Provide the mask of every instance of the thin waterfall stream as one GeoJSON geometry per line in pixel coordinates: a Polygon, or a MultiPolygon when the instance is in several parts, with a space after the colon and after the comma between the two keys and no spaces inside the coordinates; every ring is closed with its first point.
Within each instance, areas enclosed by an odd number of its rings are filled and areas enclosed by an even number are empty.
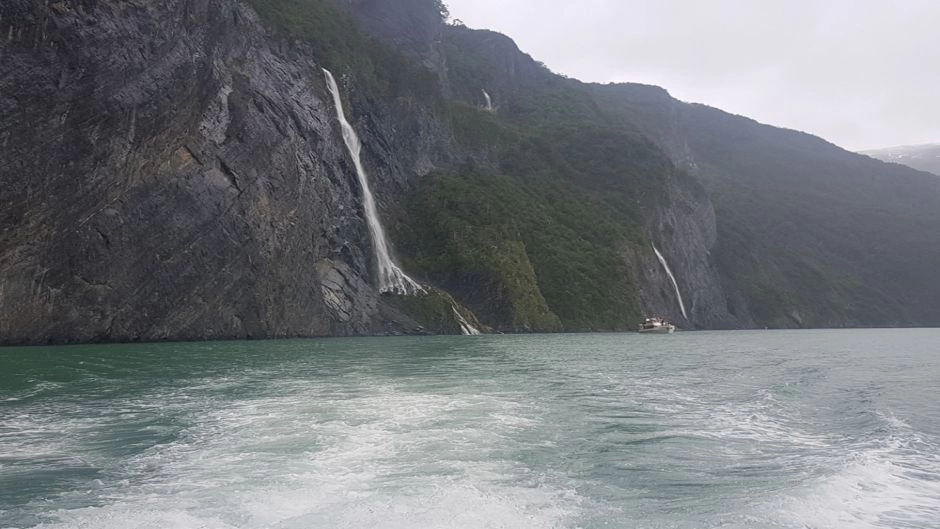
{"type": "Polygon", "coordinates": [[[404,295],[413,295],[425,292],[424,288],[402,271],[392,258],[383,226],[379,217],[375,200],[369,184],[367,175],[361,161],[362,144],[355,130],[346,118],[341,96],[336,80],[330,71],[324,68],[323,71],[336,108],[337,116],[341,125],[343,138],[345,144],[354,164],[362,192],[364,210],[374,248],[379,279],[380,292],[404,295]]]}
{"type": "MultiPolygon", "coordinates": [[[[324,68],[324,72],[342,130],[343,139],[355,167],[358,179],[362,190],[364,211],[373,243],[378,271],[380,292],[404,295],[415,295],[427,293],[425,288],[406,274],[392,259],[385,233],[379,217],[375,200],[361,158],[362,144],[355,130],[346,118],[341,96],[336,80],[330,71],[324,68]]],[[[472,325],[462,316],[457,307],[452,306],[455,316],[463,335],[478,335],[482,333],[472,325]]]]}
{"type": "Polygon", "coordinates": [[[675,277],[663,254],[653,244],[653,249],[656,255],[666,272],[671,281],[675,291],[680,309],[683,316],[687,321],[688,319],[686,308],[675,277]]]}
{"type": "Polygon", "coordinates": [[[492,99],[488,92],[484,89],[482,90],[486,103],[485,110],[489,112],[494,112],[495,110],[492,101],[492,99]]]}

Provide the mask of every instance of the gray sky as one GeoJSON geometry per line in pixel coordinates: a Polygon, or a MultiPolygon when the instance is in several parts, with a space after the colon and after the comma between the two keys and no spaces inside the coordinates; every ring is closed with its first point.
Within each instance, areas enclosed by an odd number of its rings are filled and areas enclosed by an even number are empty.
{"type": "Polygon", "coordinates": [[[513,37],[521,48],[556,71],[588,82],[639,82],[662,86],[681,100],[704,103],[771,124],[811,132],[854,151],[905,144],[940,143],[940,0],[447,0],[452,16],[472,27],[496,30],[513,37]]]}

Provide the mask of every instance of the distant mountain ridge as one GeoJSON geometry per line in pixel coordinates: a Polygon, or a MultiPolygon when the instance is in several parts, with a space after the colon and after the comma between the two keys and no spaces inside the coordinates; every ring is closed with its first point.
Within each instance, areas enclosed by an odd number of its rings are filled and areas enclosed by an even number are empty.
{"type": "Polygon", "coordinates": [[[881,149],[866,151],[860,153],[886,162],[902,164],[923,171],[930,172],[936,175],[940,176],[940,144],[924,144],[926,145],[903,146],[881,149]]]}

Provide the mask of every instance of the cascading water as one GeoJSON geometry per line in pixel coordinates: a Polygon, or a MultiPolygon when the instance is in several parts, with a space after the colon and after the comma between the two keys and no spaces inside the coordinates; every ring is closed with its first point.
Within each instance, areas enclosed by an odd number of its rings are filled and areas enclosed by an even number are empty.
{"type": "Polygon", "coordinates": [[[674,287],[680,309],[683,316],[688,321],[688,317],[685,305],[678,286],[677,281],[663,254],[653,244],[653,249],[655,253],[670,279],[674,287]]]}
{"type": "Polygon", "coordinates": [[[482,92],[484,96],[486,103],[485,110],[489,112],[494,112],[494,109],[495,110],[493,106],[491,97],[485,89],[483,89],[482,92]]]}
{"type": "Polygon", "coordinates": [[[374,197],[371,191],[366,174],[361,161],[361,143],[357,134],[346,118],[339,89],[335,79],[331,72],[324,67],[323,71],[336,108],[337,116],[341,125],[343,138],[345,144],[354,164],[362,191],[365,215],[373,243],[379,277],[379,287],[381,293],[393,293],[403,295],[412,295],[425,292],[424,288],[404,273],[392,260],[384,230],[379,217],[374,197]]]}
{"type": "Polygon", "coordinates": [[[453,306],[452,309],[457,320],[461,328],[462,335],[470,335],[472,336],[481,335],[481,332],[468,322],[461,313],[457,310],[456,306],[453,306]]]}

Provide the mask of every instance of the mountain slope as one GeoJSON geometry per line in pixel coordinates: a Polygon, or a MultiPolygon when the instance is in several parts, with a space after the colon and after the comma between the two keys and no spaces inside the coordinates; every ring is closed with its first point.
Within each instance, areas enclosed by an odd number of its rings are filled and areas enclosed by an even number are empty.
{"type": "MultiPolygon", "coordinates": [[[[500,115],[512,122],[541,128],[559,122],[600,124],[633,130],[655,142],[671,158],[678,169],[694,175],[705,191],[697,191],[694,183],[680,188],[693,199],[659,209],[647,200],[646,234],[666,249],[681,288],[693,301],[694,321],[711,328],[724,325],[790,327],[932,324],[940,321],[939,289],[933,275],[940,260],[940,184],[918,172],[873,161],[806,134],[775,128],[700,105],[690,105],[674,100],[661,88],[638,85],[588,85],[554,76],[518,50],[502,35],[456,27],[447,33],[449,81],[463,81],[453,94],[475,102],[484,88],[497,103],[500,115]],[[670,221],[658,227],[652,219],[665,214],[670,221]],[[718,317],[701,314],[703,306],[716,311],[718,317]]],[[[660,305],[671,317],[679,319],[674,309],[660,305]]],[[[606,157],[613,167],[621,167],[613,157],[606,157]]]]}
{"type": "MultiPolygon", "coordinates": [[[[446,28],[443,39],[447,68],[448,93],[468,106],[483,106],[485,90],[496,106],[492,118],[502,130],[525,131],[523,143],[478,126],[470,129],[477,137],[490,139],[483,146],[487,157],[474,161],[520,182],[523,186],[540,192],[555,184],[557,196],[586,198],[596,205],[577,209],[608,211],[588,222],[595,227],[626,223],[631,241],[609,242],[565,252],[557,247],[548,252],[535,252],[556,258],[568,265],[556,269],[561,273],[546,272],[542,286],[549,298],[557,291],[556,303],[584,302],[582,312],[595,314],[593,325],[585,325],[584,317],[567,320],[570,329],[627,328],[630,320],[618,315],[618,300],[633,297],[644,312],[664,313],[687,328],[751,326],[748,315],[732,315],[709,250],[715,243],[715,221],[710,201],[701,186],[631,125],[610,114],[581,83],[555,75],[518,49],[511,39],[496,33],[453,26],[446,28]],[[658,245],[680,277],[680,287],[691,308],[688,320],[681,314],[671,282],[652,251],[652,244],[658,245]],[[577,279],[585,268],[577,264],[580,255],[601,255],[612,250],[619,257],[608,257],[605,272],[578,286],[577,279]],[[556,277],[558,288],[545,283],[556,277]],[[610,320],[596,317],[610,312],[610,320]]],[[[591,227],[568,229],[569,236],[555,235],[554,240],[568,241],[590,240],[591,227]]],[[[548,198],[541,201],[548,209],[564,212],[548,198]]]]}
{"type": "Polygon", "coordinates": [[[717,255],[729,297],[744,299],[757,325],[792,327],[918,324],[933,324],[940,319],[939,287],[933,275],[940,258],[940,182],[926,174],[851,153],[810,135],[765,125],[704,106],[681,103],[660,92],[654,105],[650,87],[628,86],[595,86],[594,91],[606,101],[615,100],[625,119],[637,124],[681,161],[690,164],[708,190],[717,210],[719,243],[717,255]]]}
{"type": "MultiPolygon", "coordinates": [[[[502,35],[456,27],[447,34],[449,81],[464,80],[464,92],[454,88],[455,96],[479,101],[478,91],[485,88],[497,103],[500,115],[512,122],[541,128],[557,122],[599,124],[631,130],[649,138],[671,158],[680,173],[689,172],[698,182],[677,187],[687,200],[660,207],[643,199],[637,206],[645,212],[645,233],[665,250],[683,292],[692,300],[693,320],[704,327],[745,326],[799,327],[934,324],[940,320],[940,290],[932,272],[940,262],[940,186],[936,180],[906,168],[882,164],[806,134],[775,128],[703,106],[681,103],[659,88],[640,85],[588,85],[553,75],[519,51],[502,35]]],[[[678,320],[673,297],[668,290],[657,307],[647,295],[644,306],[654,306],[678,320]]],[[[606,156],[612,167],[623,167],[614,157],[606,156]]]]}
{"type": "Polygon", "coordinates": [[[905,165],[918,170],[929,172],[935,175],[940,175],[940,145],[932,144],[928,145],[905,146],[875,150],[862,152],[862,154],[887,162],[905,165]]]}
{"type": "Polygon", "coordinates": [[[940,263],[940,181],[928,175],[846,152],[819,139],[675,100],[660,88],[636,85],[590,85],[555,75],[501,34],[444,25],[437,0],[185,0],[120,2],[9,0],[0,9],[0,109],[0,325],[0,343],[25,343],[306,336],[456,331],[454,300],[464,307],[457,316],[502,332],[625,330],[646,313],[665,314],[685,328],[782,327],[940,324],[939,287],[932,275],[940,263]],[[356,171],[345,147],[321,68],[335,73],[349,119],[363,141],[362,161],[401,264],[410,275],[444,292],[423,299],[380,295],[356,171]],[[653,248],[662,251],[676,277],[678,295],[653,248]],[[687,318],[679,308],[678,293],[687,301],[687,318]]]}
{"type": "MultiPolygon", "coordinates": [[[[11,37],[0,44],[0,108],[3,112],[0,201],[5,205],[0,246],[0,343],[23,343],[304,336],[409,332],[419,323],[401,311],[429,314],[438,310],[379,296],[355,172],[345,150],[321,67],[336,73],[353,123],[363,141],[363,160],[390,232],[399,233],[405,264],[428,285],[454,287],[458,300],[481,312],[484,325],[507,331],[614,329],[630,327],[643,311],[629,261],[652,256],[643,233],[643,217],[572,185],[572,167],[528,167],[563,131],[539,131],[496,120],[491,124],[511,139],[494,150],[479,128],[496,116],[446,97],[458,84],[442,85],[440,36],[445,29],[437,2],[416,0],[393,9],[382,3],[317,0],[188,0],[120,3],[14,0],[0,5],[0,30],[11,37]],[[433,187],[470,164],[487,178],[503,178],[514,191],[536,181],[545,184],[519,218],[503,223],[495,253],[458,243],[454,255],[470,255],[465,267],[445,271],[428,264],[437,239],[407,237],[418,230],[407,207],[433,195],[433,187]],[[393,47],[371,40],[364,31],[382,30],[393,47]],[[410,38],[395,38],[403,27],[410,38]],[[565,291],[568,278],[577,292],[565,291]]],[[[601,128],[595,134],[623,148],[625,160],[650,160],[632,171],[633,177],[653,181],[670,178],[669,161],[644,139],[601,128]]],[[[631,192],[621,181],[610,188],[631,192]]],[[[474,230],[483,242],[488,231],[474,230]]]]}

